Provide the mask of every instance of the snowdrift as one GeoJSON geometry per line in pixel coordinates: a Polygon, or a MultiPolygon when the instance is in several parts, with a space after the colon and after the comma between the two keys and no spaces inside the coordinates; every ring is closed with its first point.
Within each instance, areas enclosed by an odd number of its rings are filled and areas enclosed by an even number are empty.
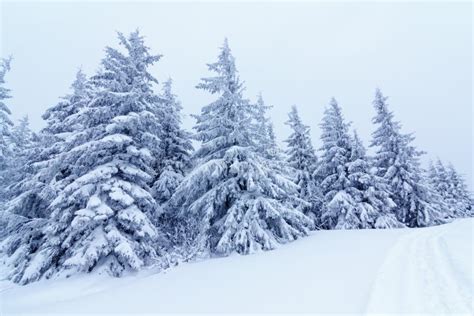
{"type": "Polygon", "coordinates": [[[317,231],[311,236],[283,246],[276,250],[247,256],[234,256],[181,265],[159,274],[148,271],[118,279],[96,274],[79,276],[68,279],[42,281],[25,286],[19,286],[4,280],[0,285],[0,314],[7,315],[18,313],[30,314],[113,313],[236,313],[406,313],[442,312],[473,314],[473,265],[472,252],[474,219],[463,219],[442,226],[417,229],[335,231],[317,231]]]}

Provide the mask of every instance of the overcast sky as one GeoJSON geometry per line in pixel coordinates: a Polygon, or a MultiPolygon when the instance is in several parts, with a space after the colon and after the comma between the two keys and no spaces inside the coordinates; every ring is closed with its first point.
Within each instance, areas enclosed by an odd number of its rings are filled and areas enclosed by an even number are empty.
{"type": "MultiPolygon", "coordinates": [[[[290,131],[284,123],[292,104],[297,104],[304,122],[312,127],[314,147],[320,147],[319,126],[324,108],[333,95],[339,101],[348,120],[352,121],[367,145],[374,127],[370,122],[374,112],[371,104],[376,86],[388,95],[391,108],[402,123],[404,132],[415,132],[417,145],[431,157],[453,162],[472,184],[473,119],[472,102],[472,3],[411,3],[369,2],[335,3],[323,2],[233,3],[137,2],[78,3],[1,1],[1,56],[14,56],[11,71],[6,79],[14,97],[8,103],[15,119],[27,114],[35,130],[44,126],[40,115],[66,93],[80,65],[89,76],[97,70],[106,45],[117,47],[116,31],[127,33],[139,27],[152,51],[165,55],[151,71],[160,81],[172,76],[175,83],[175,90],[182,102],[185,114],[196,113],[212,99],[203,92],[194,88],[201,77],[209,75],[205,63],[214,62],[224,38],[228,37],[241,77],[246,83],[248,97],[253,98],[261,91],[267,103],[274,106],[271,112],[279,140],[285,139],[290,131]]],[[[194,122],[188,115],[184,125],[190,129],[194,122]]]]}

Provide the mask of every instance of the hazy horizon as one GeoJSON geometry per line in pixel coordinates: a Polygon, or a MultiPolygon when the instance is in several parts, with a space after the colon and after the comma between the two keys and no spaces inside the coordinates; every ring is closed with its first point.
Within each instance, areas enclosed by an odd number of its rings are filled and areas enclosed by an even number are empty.
{"type": "Polygon", "coordinates": [[[197,112],[214,98],[195,88],[201,77],[210,76],[205,63],[214,62],[224,38],[228,38],[242,79],[247,87],[246,96],[254,101],[260,90],[267,104],[275,106],[270,112],[280,144],[289,135],[289,127],[284,124],[291,106],[296,103],[305,124],[311,126],[314,147],[319,149],[319,125],[324,109],[333,95],[343,108],[345,117],[359,133],[368,147],[374,127],[371,120],[374,115],[372,104],[375,88],[379,87],[389,98],[390,108],[403,126],[403,133],[415,132],[417,146],[428,153],[424,157],[452,162],[473,188],[472,133],[472,3],[416,3],[366,2],[356,3],[302,2],[228,3],[140,2],[94,3],[22,2],[2,1],[1,6],[1,56],[13,55],[12,69],[6,78],[6,86],[12,90],[12,99],[7,101],[15,120],[28,114],[33,129],[37,130],[44,126],[41,116],[47,108],[56,104],[60,97],[68,93],[76,72],[80,65],[89,76],[98,70],[105,46],[117,47],[116,31],[127,33],[139,28],[152,52],[165,55],[152,69],[152,73],[162,82],[170,76],[174,81],[174,90],[181,101],[186,115],[184,125],[190,131],[195,122],[189,115],[197,112]]]}

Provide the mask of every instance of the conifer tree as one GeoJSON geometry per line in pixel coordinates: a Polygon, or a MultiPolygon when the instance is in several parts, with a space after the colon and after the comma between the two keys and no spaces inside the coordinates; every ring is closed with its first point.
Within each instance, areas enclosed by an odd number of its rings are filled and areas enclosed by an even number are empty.
{"type": "Polygon", "coordinates": [[[5,101],[10,98],[11,98],[9,89],[5,87],[5,75],[10,69],[11,58],[0,60],[0,205],[4,201],[7,178],[6,172],[12,160],[12,152],[9,143],[10,132],[13,124],[10,118],[11,112],[5,101]]]}
{"type": "Polygon", "coordinates": [[[447,170],[443,163],[438,159],[435,164],[430,161],[429,167],[427,171],[427,177],[428,181],[431,186],[439,195],[446,206],[445,210],[449,215],[451,217],[455,218],[456,208],[456,201],[453,190],[453,186],[450,182],[449,175],[447,170]]]}
{"type": "Polygon", "coordinates": [[[292,132],[286,141],[288,147],[286,151],[288,165],[292,168],[293,178],[294,182],[299,186],[299,197],[307,203],[302,205],[303,212],[313,218],[317,224],[320,224],[322,201],[321,193],[316,184],[313,178],[313,174],[317,166],[317,158],[311,142],[310,132],[310,128],[302,123],[297,110],[296,106],[293,106],[291,112],[288,114],[289,120],[285,123],[291,127],[292,132]]]}
{"type": "Polygon", "coordinates": [[[389,196],[388,188],[382,179],[371,173],[371,168],[363,145],[356,133],[353,137],[349,136],[349,123],[345,122],[341,109],[336,100],[332,99],[329,106],[325,111],[322,124],[322,135],[321,160],[315,172],[315,176],[319,183],[325,200],[323,206],[322,219],[325,228],[334,229],[386,228],[402,226],[391,212],[395,205],[389,196]]]}
{"type": "Polygon", "coordinates": [[[267,151],[267,154],[269,158],[270,159],[278,162],[283,160],[282,154],[282,150],[281,149],[277,143],[276,135],[275,135],[273,123],[271,122],[270,121],[267,128],[269,140],[267,151]]]}
{"type": "Polygon", "coordinates": [[[395,212],[398,220],[410,227],[417,227],[434,225],[445,221],[447,214],[443,214],[443,208],[438,195],[423,176],[418,158],[423,154],[412,145],[414,138],[411,134],[401,134],[401,124],[393,119],[393,113],[389,110],[386,102],[387,98],[382,95],[381,91],[377,89],[374,102],[373,102],[376,112],[373,122],[378,126],[373,135],[372,146],[377,148],[374,160],[374,165],[377,175],[383,178],[390,186],[391,197],[397,206],[395,212]]]}
{"type": "Polygon", "coordinates": [[[218,96],[216,100],[202,109],[201,114],[197,116],[196,137],[203,143],[193,156],[198,164],[179,186],[171,200],[170,206],[182,206],[181,218],[191,218],[193,226],[189,228],[198,232],[196,240],[200,254],[211,254],[226,255],[234,252],[245,254],[260,250],[274,249],[280,243],[284,243],[306,235],[311,224],[311,220],[291,206],[290,201],[296,197],[296,186],[274,169],[269,166],[256,148],[255,137],[256,131],[252,122],[254,118],[254,107],[242,96],[243,86],[239,79],[234,60],[226,39],[216,62],[208,65],[209,70],[216,73],[215,77],[204,78],[197,88],[218,96]]]}
{"type": "Polygon", "coordinates": [[[83,72],[79,70],[71,87],[72,93],[65,96],[55,105],[48,109],[42,117],[46,122],[46,127],[37,135],[32,136],[33,143],[24,153],[24,161],[20,162],[23,167],[21,179],[13,182],[9,189],[11,199],[6,208],[8,212],[30,218],[45,218],[49,216],[48,206],[54,199],[61,188],[56,185],[69,174],[70,166],[60,158],[60,154],[65,151],[66,140],[71,133],[80,131],[82,127],[71,123],[75,116],[87,103],[89,99],[87,84],[87,79],[83,72]]]}
{"type": "Polygon", "coordinates": [[[371,172],[371,166],[365,149],[355,130],[352,139],[352,144],[350,161],[347,168],[348,178],[351,182],[351,188],[350,192],[356,202],[357,208],[357,212],[360,222],[359,228],[389,228],[404,227],[393,214],[393,210],[396,206],[390,197],[390,192],[389,187],[384,180],[371,172]]]}
{"type": "Polygon", "coordinates": [[[156,201],[161,204],[169,200],[177,187],[184,177],[187,169],[190,167],[190,156],[193,149],[191,142],[191,135],[181,127],[181,112],[182,108],[180,103],[172,92],[172,80],[170,79],[163,84],[163,91],[161,96],[160,111],[161,115],[159,118],[161,126],[159,135],[160,137],[159,156],[157,170],[157,178],[154,184],[153,191],[156,201]]]}
{"type": "Polygon", "coordinates": [[[157,81],[146,69],[159,60],[160,56],[151,54],[137,30],[126,37],[119,32],[119,41],[124,48],[123,52],[111,47],[106,47],[106,56],[102,61],[102,68],[90,81],[93,93],[89,103],[69,120],[70,126],[80,126],[79,131],[75,130],[68,136],[60,159],[70,167],[60,180],[61,191],[50,207],[53,213],[44,232],[45,237],[32,253],[27,254],[13,272],[12,277],[15,282],[25,283],[62,271],[69,274],[78,271],[87,272],[100,267],[117,276],[128,270],[134,270],[154,262],[158,257],[156,241],[158,233],[151,220],[155,215],[156,202],[150,194],[150,185],[154,176],[153,168],[155,153],[159,145],[157,133],[159,127],[156,112],[157,97],[153,93],[151,85],[157,81]]]}
{"type": "Polygon", "coordinates": [[[32,132],[29,126],[29,120],[27,115],[19,120],[17,124],[15,124],[11,130],[9,140],[12,153],[12,160],[6,173],[8,177],[5,181],[8,198],[12,196],[11,187],[19,182],[24,180],[27,175],[28,165],[31,152],[35,147],[37,140],[36,134],[32,132]]]}
{"type": "Polygon", "coordinates": [[[452,164],[449,164],[447,168],[445,169],[451,195],[453,204],[454,205],[453,212],[454,217],[470,217],[474,216],[474,201],[473,197],[472,192],[470,192],[464,179],[460,173],[456,170],[452,164]]]}
{"type": "Polygon", "coordinates": [[[321,137],[322,143],[320,161],[317,168],[314,173],[315,178],[320,186],[324,199],[321,220],[324,228],[332,229],[336,228],[340,229],[357,228],[360,226],[360,220],[356,212],[356,201],[349,191],[351,182],[348,176],[347,166],[350,161],[351,153],[351,140],[348,132],[349,124],[345,122],[337,101],[333,98],[328,106],[325,110],[322,122],[320,125],[322,130],[321,137]]]}
{"type": "Polygon", "coordinates": [[[255,105],[255,114],[254,112],[255,119],[254,123],[255,135],[255,144],[259,152],[266,158],[270,159],[275,158],[273,152],[277,151],[275,145],[276,147],[275,138],[271,139],[276,135],[271,135],[272,131],[271,122],[267,115],[267,111],[272,107],[267,105],[266,105],[264,101],[261,92],[257,97],[257,101],[255,105]]]}

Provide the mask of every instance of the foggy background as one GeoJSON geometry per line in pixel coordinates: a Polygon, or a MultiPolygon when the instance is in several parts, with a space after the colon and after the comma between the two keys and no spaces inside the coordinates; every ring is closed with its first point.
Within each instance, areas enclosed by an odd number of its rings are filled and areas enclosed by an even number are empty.
{"type": "Polygon", "coordinates": [[[189,116],[214,99],[210,95],[194,88],[201,77],[210,76],[205,63],[214,62],[224,38],[228,38],[241,77],[247,87],[246,96],[252,99],[261,91],[266,102],[274,106],[270,113],[280,143],[289,135],[289,128],[284,124],[291,105],[296,104],[305,123],[311,126],[314,146],[319,149],[319,126],[324,108],[333,95],[343,108],[346,119],[352,121],[367,147],[374,127],[371,123],[374,112],[372,104],[375,88],[379,87],[389,98],[390,108],[403,125],[403,132],[415,132],[417,146],[428,152],[423,161],[439,158],[453,163],[466,177],[472,189],[472,136],[472,3],[419,3],[361,2],[342,3],[275,2],[245,3],[127,2],[78,3],[0,1],[1,19],[1,56],[13,55],[12,70],[6,75],[7,87],[12,90],[13,99],[6,101],[16,119],[28,114],[33,129],[38,130],[44,126],[41,116],[47,108],[56,104],[59,98],[69,92],[69,87],[80,65],[89,76],[97,70],[106,45],[117,47],[116,31],[127,33],[139,28],[152,52],[165,55],[151,71],[161,82],[172,76],[175,90],[184,108],[186,128],[191,129],[195,121],[189,116]]]}

